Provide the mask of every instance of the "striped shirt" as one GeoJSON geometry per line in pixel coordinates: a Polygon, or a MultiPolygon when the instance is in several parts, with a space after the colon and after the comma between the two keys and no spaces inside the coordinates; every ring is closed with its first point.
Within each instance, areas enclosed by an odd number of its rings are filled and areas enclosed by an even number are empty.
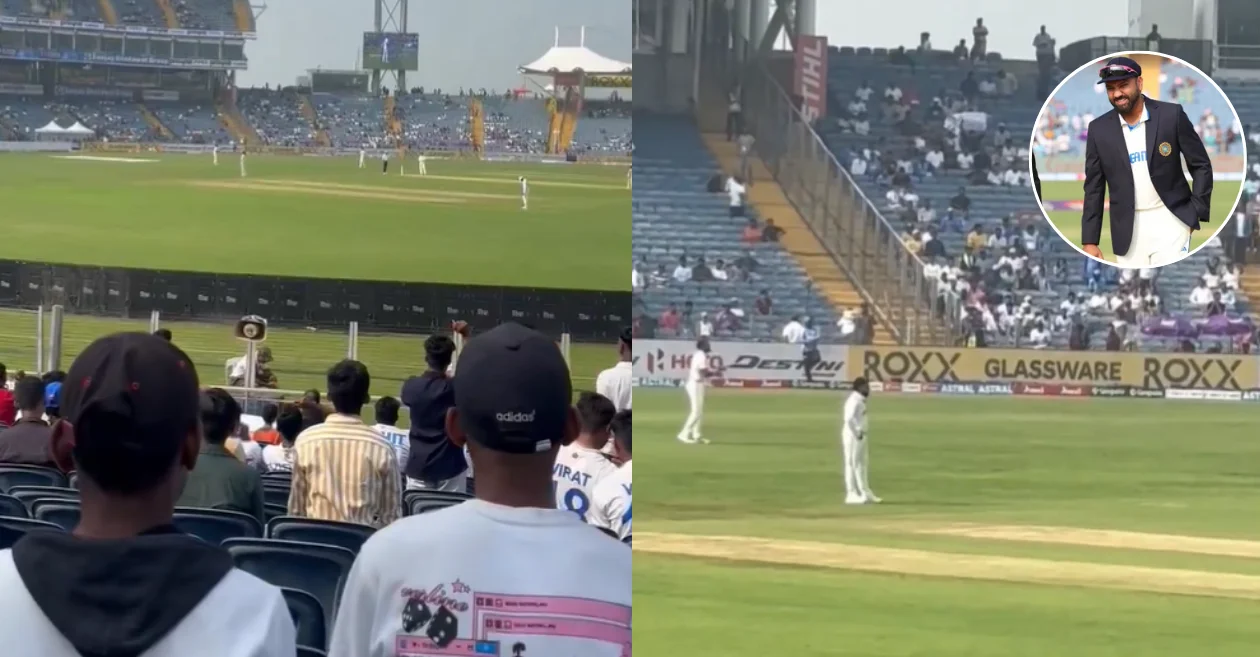
{"type": "Polygon", "coordinates": [[[358,417],[334,413],[328,416],[325,422],[311,427],[301,433],[295,441],[292,485],[288,508],[289,515],[325,520],[355,523],[381,528],[396,520],[401,515],[401,476],[393,447],[358,417]]]}

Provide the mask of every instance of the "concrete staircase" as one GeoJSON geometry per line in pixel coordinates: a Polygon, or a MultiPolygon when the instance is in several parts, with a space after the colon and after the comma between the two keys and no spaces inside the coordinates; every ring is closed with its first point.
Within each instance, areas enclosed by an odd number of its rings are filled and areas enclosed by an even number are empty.
{"type": "Polygon", "coordinates": [[[180,28],[178,17],[170,0],[155,0],[163,14],[167,27],[171,29],[176,29],[180,28]]]}
{"type": "Polygon", "coordinates": [[[1260,324],[1260,290],[1260,265],[1249,265],[1243,272],[1239,282],[1240,289],[1251,303],[1251,307],[1248,314],[1254,323],[1260,324]]]}
{"type": "Polygon", "coordinates": [[[117,13],[111,0],[98,0],[99,7],[103,18],[106,24],[117,25],[118,21],[117,13]]]}
{"type": "Polygon", "coordinates": [[[146,123],[155,131],[164,138],[169,139],[174,139],[174,134],[170,129],[162,123],[159,117],[143,103],[138,103],[137,107],[146,123]]]}
{"type": "MultiPolygon", "coordinates": [[[[780,244],[797,262],[813,282],[815,289],[839,312],[844,309],[860,307],[865,300],[816,237],[777,184],[769,171],[760,160],[754,158],[751,164],[755,183],[748,188],[747,201],[761,216],[775,219],[776,224],[785,231],[780,244]]],[[[739,162],[736,144],[726,141],[724,134],[706,133],[702,139],[725,173],[732,175],[737,172],[739,162]]],[[[881,323],[874,327],[873,343],[877,345],[898,345],[891,331],[881,323]]],[[[732,231],[741,228],[733,225],[732,231]]]]}
{"type": "Polygon", "coordinates": [[[331,147],[331,139],[327,130],[319,127],[319,124],[314,106],[308,94],[298,94],[299,108],[300,112],[306,119],[316,134],[316,142],[319,146],[326,147],[331,147]]]}
{"type": "Polygon", "coordinates": [[[235,142],[248,146],[260,145],[261,140],[257,132],[241,114],[235,106],[221,100],[216,102],[216,112],[220,121],[235,142]]]}
{"type": "Polygon", "coordinates": [[[386,127],[386,131],[391,137],[398,138],[402,136],[402,127],[401,122],[395,117],[396,101],[396,97],[392,94],[385,97],[383,106],[384,122],[386,127]]]}

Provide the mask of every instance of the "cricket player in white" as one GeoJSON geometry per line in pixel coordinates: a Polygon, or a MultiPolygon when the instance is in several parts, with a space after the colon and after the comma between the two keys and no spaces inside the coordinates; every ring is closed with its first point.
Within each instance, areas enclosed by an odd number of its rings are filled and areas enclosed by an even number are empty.
{"type": "Polygon", "coordinates": [[[247,177],[246,162],[246,150],[242,147],[239,157],[240,177],[247,177]]]}
{"type": "Polygon", "coordinates": [[[626,177],[626,189],[632,189],[632,166],[628,167],[626,177]]]}
{"type": "Polygon", "coordinates": [[[617,413],[610,427],[614,438],[608,442],[614,445],[613,458],[623,464],[615,472],[598,483],[592,497],[593,511],[588,522],[593,526],[611,529],[623,540],[632,534],[632,442],[631,438],[632,422],[631,411],[627,409],[617,413]]]}
{"type": "Polygon", "coordinates": [[[360,150],[359,165],[360,170],[365,167],[366,155],[366,149],[362,148],[360,150]]]}
{"type": "Polygon", "coordinates": [[[853,391],[845,401],[842,431],[842,441],[846,495],[845,504],[855,504],[877,503],[881,501],[870,489],[867,476],[868,460],[868,450],[866,401],[869,394],[869,382],[864,378],[860,377],[853,382],[853,391]]]}
{"type": "Polygon", "coordinates": [[[1129,125],[1121,115],[1122,131],[1132,167],[1134,186],[1135,210],[1131,243],[1126,255],[1116,255],[1117,265],[1128,268],[1141,268],[1171,264],[1189,253],[1191,230],[1166,207],[1153,185],[1147,160],[1146,129],[1149,118],[1148,110],[1144,109],[1137,125],[1129,125]]]}
{"type": "Polygon", "coordinates": [[[385,150],[381,152],[382,170],[383,175],[388,173],[388,169],[390,157],[389,150],[385,150]]]}
{"type": "Polygon", "coordinates": [[[426,160],[426,156],[422,153],[417,156],[417,175],[423,176],[427,175],[426,160]]]}
{"type": "Polygon", "coordinates": [[[523,175],[518,178],[521,189],[521,194],[522,210],[528,210],[528,181],[523,175]]]}
{"type": "Polygon", "coordinates": [[[591,514],[593,495],[597,485],[616,471],[617,467],[609,457],[600,451],[610,439],[610,426],[616,413],[613,403],[607,398],[592,392],[583,392],[575,405],[582,431],[572,444],[561,447],[554,464],[552,478],[557,508],[573,512],[586,523],[591,514]]]}
{"type": "Polygon", "coordinates": [[[219,149],[217,144],[212,146],[213,164],[214,166],[218,166],[219,162],[218,161],[218,157],[219,149]]]}
{"type": "Polygon", "coordinates": [[[697,350],[691,358],[687,380],[684,386],[689,400],[690,410],[685,423],[677,437],[679,441],[690,444],[702,443],[709,444],[708,440],[701,436],[703,418],[705,391],[707,379],[718,372],[708,369],[708,357],[712,347],[707,337],[702,337],[697,340],[697,350]]]}

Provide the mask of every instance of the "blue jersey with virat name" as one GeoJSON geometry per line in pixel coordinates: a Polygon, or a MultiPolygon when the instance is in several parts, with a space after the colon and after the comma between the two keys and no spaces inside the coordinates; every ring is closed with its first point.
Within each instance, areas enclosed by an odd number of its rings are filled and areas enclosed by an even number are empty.
{"type": "Polygon", "coordinates": [[[573,512],[585,522],[591,511],[593,495],[596,485],[604,479],[617,471],[616,465],[603,452],[574,444],[562,448],[553,467],[553,486],[557,508],[573,512]]]}

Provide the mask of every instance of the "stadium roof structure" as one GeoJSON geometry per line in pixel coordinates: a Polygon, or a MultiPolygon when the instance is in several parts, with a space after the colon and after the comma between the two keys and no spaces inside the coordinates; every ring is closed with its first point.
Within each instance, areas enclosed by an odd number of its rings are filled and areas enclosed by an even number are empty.
{"type": "Polygon", "coordinates": [[[520,67],[520,72],[529,75],[548,75],[583,72],[589,75],[626,75],[632,73],[632,64],[605,57],[584,46],[585,30],[583,26],[580,44],[576,46],[559,46],[559,31],[557,27],[554,45],[536,61],[520,67]]]}

